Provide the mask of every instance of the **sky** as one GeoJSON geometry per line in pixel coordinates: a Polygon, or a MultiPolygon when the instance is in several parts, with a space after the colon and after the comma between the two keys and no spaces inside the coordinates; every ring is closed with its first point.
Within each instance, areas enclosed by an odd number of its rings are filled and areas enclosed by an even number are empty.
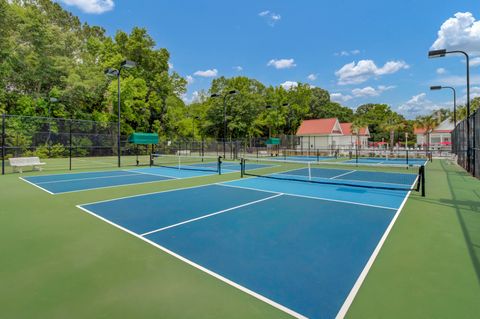
{"type": "Polygon", "coordinates": [[[401,1],[355,0],[326,1],[322,0],[245,0],[241,1],[215,0],[56,0],[66,9],[79,16],[82,21],[105,28],[110,36],[118,30],[129,32],[134,26],[145,27],[159,47],[167,48],[171,54],[170,67],[188,80],[188,93],[183,97],[186,102],[194,100],[200,90],[208,90],[212,79],[221,76],[231,77],[241,75],[256,79],[267,85],[282,85],[288,89],[300,82],[328,90],[332,100],[354,109],[364,103],[385,103],[408,118],[430,113],[440,107],[453,108],[452,90],[429,91],[431,85],[453,86],[457,89],[458,103],[464,103],[466,99],[465,60],[462,55],[451,54],[444,58],[428,59],[427,54],[430,49],[464,50],[471,55],[471,97],[480,96],[480,0],[405,0],[401,1]]]}

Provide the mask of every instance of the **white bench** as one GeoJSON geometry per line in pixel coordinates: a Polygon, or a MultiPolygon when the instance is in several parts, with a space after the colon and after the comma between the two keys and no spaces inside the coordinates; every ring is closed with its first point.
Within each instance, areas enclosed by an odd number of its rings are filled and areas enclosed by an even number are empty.
{"type": "Polygon", "coordinates": [[[18,169],[18,172],[22,173],[23,172],[22,167],[32,166],[34,170],[37,169],[41,172],[41,166],[46,164],[41,162],[40,161],[39,157],[22,157],[20,158],[10,158],[9,161],[11,167],[13,168],[14,172],[18,169]]]}

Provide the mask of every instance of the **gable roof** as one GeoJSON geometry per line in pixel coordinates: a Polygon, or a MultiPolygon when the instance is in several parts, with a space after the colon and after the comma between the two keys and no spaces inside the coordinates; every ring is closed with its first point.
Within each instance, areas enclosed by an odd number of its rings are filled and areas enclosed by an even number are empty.
{"type": "MultiPolygon", "coordinates": [[[[357,135],[352,131],[351,126],[352,128],[352,123],[340,123],[341,128],[344,135],[357,135]]],[[[362,136],[369,136],[368,127],[363,127],[359,129],[359,135],[362,136]]]]}
{"type": "MultiPolygon", "coordinates": [[[[439,124],[432,132],[433,133],[450,133],[452,132],[454,128],[454,124],[452,123],[450,117],[439,124]]],[[[427,133],[425,132],[427,131],[423,128],[415,128],[414,126],[414,134],[419,135],[427,133]]]]}
{"type": "Polygon", "coordinates": [[[304,120],[297,131],[297,135],[319,135],[338,134],[342,134],[342,130],[337,118],[328,118],[325,119],[304,120]]]}

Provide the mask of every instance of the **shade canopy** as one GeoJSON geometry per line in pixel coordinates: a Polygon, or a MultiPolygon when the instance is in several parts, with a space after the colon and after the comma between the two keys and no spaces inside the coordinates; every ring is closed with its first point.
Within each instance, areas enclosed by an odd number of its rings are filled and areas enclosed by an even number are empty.
{"type": "Polygon", "coordinates": [[[157,133],[134,133],[129,136],[128,141],[130,143],[141,145],[158,144],[159,139],[157,133]]]}
{"type": "Polygon", "coordinates": [[[266,142],[267,145],[280,145],[280,138],[269,138],[266,142]]]}

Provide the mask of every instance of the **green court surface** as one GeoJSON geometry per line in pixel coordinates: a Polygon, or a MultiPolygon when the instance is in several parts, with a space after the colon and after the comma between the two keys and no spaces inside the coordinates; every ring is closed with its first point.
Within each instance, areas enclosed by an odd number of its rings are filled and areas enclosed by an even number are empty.
{"type": "MultiPolygon", "coordinates": [[[[187,264],[100,220],[80,211],[75,205],[91,202],[234,179],[240,177],[237,173],[206,177],[127,186],[56,195],[51,195],[20,180],[20,173],[0,176],[1,191],[0,196],[0,297],[1,303],[0,318],[289,318],[287,314],[187,264]]],[[[427,197],[411,196],[390,233],[347,314],[347,318],[477,318],[480,311],[480,212],[480,182],[469,176],[455,165],[448,162],[435,160],[427,166],[427,197]]],[[[24,173],[23,176],[43,173],[24,173]]]]}

